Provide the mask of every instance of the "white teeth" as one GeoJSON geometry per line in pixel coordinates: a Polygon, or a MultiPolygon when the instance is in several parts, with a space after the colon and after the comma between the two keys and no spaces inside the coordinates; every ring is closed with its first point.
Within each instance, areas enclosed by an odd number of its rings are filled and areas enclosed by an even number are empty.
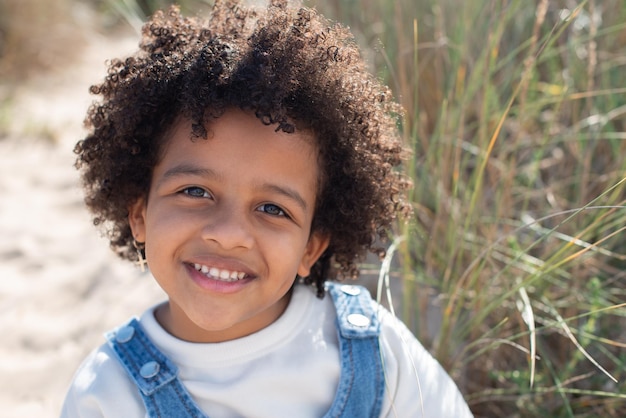
{"type": "Polygon", "coordinates": [[[198,271],[215,279],[228,282],[236,281],[245,278],[246,273],[242,272],[226,270],[219,269],[214,267],[210,267],[196,263],[194,263],[194,268],[198,271]]]}

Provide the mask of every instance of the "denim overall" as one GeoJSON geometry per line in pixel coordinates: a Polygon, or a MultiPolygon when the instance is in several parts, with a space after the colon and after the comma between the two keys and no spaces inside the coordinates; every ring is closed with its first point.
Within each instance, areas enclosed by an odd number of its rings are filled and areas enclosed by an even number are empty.
{"type": "MultiPolygon", "coordinates": [[[[336,307],[341,366],[340,380],[334,401],[324,418],[350,418],[379,417],[385,388],[384,374],[378,340],[379,332],[379,322],[372,305],[368,291],[360,286],[344,285],[333,283],[327,283],[327,289],[333,300],[336,307]]],[[[184,386],[177,377],[177,367],[163,354],[154,345],[148,338],[137,320],[133,318],[129,323],[106,335],[108,341],[123,366],[138,388],[149,417],[154,418],[188,417],[207,418],[206,414],[201,411],[184,386]]]]}

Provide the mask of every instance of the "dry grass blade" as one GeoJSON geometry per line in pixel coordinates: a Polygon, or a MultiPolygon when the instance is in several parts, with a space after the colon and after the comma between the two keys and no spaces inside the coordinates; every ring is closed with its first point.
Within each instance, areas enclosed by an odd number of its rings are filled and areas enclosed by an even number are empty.
{"type": "Polygon", "coordinates": [[[393,299],[391,294],[390,279],[391,262],[399,244],[405,240],[404,236],[398,236],[394,240],[387,250],[379,272],[379,276],[377,284],[377,291],[376,300],[380,305],[384,286],[385,296],[392,315],[396,317],[393,299]]]}
{"type": "Polygon", "coordinates": [[[529,328],[530,361],[531,362],[530,373],[530,388],[532,388],[534,384],[536,365],[536,330],[534,314],[531,303],[525,288],[521,286],[518,291],[520,298],[517,302],[523,320],[529,328]]]}
{"type": "Polygon", "coordinates": [[[594,366],[608,377],[614,382],[616,383],[619,381],[614,377],[592,357],[582,346],[578,341],[570,329],[566,322],[562,317],[552,306],[549,302],[544,300],[545,306],[549,306],[552,313],[556,319],[558,324],[563,330],[567,336],[570,340],[576,347],[594,366]]]}

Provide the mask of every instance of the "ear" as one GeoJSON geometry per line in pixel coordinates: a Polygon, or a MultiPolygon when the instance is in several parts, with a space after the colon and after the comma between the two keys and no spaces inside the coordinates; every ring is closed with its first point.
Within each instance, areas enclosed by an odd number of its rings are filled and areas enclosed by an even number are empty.
{"type": "Polygon", "coordinates": [[[128,218],[131,230],[135,240],[142,243],[145,242],[146,230],[146,204],[144,198],[140,198],[128,207],[128,218]]]}
{"type": "Polygon", "coordinates": [[[309,239],[307,244],[298,269],[298,275],[301,277],[307,277],[310,273],[311,268],[326,249],[330,242],[330,235],[314,232],[309,239]]]}

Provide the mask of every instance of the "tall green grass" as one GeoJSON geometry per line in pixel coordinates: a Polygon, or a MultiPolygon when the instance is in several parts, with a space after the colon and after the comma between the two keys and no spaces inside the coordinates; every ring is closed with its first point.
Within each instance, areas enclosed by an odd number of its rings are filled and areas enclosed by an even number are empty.
{"type": "Polygon", "coordinates": [[[401,229],[406,238],[400,248],[401,280],[391,286],[402,286],[402,316],[457,380],[477,416],[606,417],[626,416],[626,338],[624,314],[626,245],[624,241],[626,222],[624,175],[626,162],[626,5],[623,1],[429,0],[354,0],[319,2],[317,7],[350,26],[368,50],[373,69],[387,80],[406,109],[402,132],[415,153],[408,167],[416,185],[412,197],[415,218],[401,229]]]}

